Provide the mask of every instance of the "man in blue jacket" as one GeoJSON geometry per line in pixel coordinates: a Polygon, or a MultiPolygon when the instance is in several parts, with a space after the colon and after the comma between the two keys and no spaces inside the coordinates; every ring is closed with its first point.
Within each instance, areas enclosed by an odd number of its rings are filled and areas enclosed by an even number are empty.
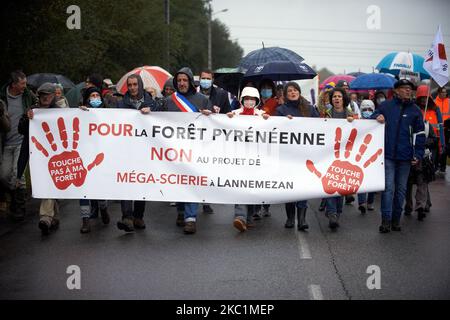
{"type": "Polygon", "coordinates": [[[383,102],[375,111],[371,118],[376,120],[381,123],[386,123],[385,134],[385,190],[382,194],[381,205],[382,219],[382,223],[378,230],[382,233],[388,233],[391,229],[394,231],[401,231],[400,220],[406,192],[408,176],[411,166],[417,165],[424,156],[425,137],[423,117],[419,107],[412,101],[412,91],[415,90],[415,85],[410,81],[406,79],[399,79],[394,86],[396,96],[391,100],[383,102]]]}

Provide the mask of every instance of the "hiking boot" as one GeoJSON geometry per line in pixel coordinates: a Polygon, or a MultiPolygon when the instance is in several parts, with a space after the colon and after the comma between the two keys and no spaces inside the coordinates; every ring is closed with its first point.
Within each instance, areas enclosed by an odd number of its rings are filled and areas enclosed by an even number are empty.
{"type": "Polygon", "coordinates": [[[360,213],[364,215],[366,213],[366,209],[364,205],[359,205],[358,209],[360,212],[360,213]]]}
{"type": "Polygon", "coordinates": [[[50,231],[50,224],[47,222],[43,220],[40,220],[38,226],[41,231],[41,233],[44,237],[45,236],[49,235],[50,231]]]}
{"type": "Polygon", "coordinates": [[[372,203],[367,205],[367,210],[372,211],[374,211],[375,207],[374,209],[374,204],[372,203]]]}
{"type": "Polygon", "coordinates": [[[391,229],[393,231],[401,231],[400,222],[397,220],[392,220],[391,229]]]}
{"type": "Polygon", "coordinates": [[[236,217],[233,222],[233,226],[241,232],[243,232],[247,230],[247,226],[246,223],[242,220],[236,217]]]}
{"type": "Polygon", "coordinates": [[[425,213],[423,208],[418,208],[417,210],[418,216],[418,220],[420,221],[424,221],[422,220],[426,217],[426,213],[425,213]]]}
{"type": "Polygon", "coordinates": [[[105,224],[105,225],[110,223],[110,217],[108,212],[106,208],[104,209],[100,209],[101,217],[103,224],[105,224]]]}
{"type": "Polygon", "coordinates": [[[180,227],[184,227],[185,225],[184,217],[184,213],[182,212],[177,214],[176,225],[180,227]]]}
{"type": "Polygon", "coordinates": [[[204,213],[213,214],[214,212],[210,205],[203,205],[203,211],[204,213]]]}
{"type": "Polygon", "coordinates": [[[85,233],[89,233],[91,231],[89,221],[91,219],[87,218],[82,218],[82,224],[80,229],[80,233],[85,234],[85,233]]]}
{"type": "Polygon", "coordinates": [[[133,223],[135,228],[138,229],[145,229],[146,227],[144,220],[141,218],[134,218],[134,222],[133,223]]]}
{"type": "Polygon", "coordinates": [[[297,208],[297,215],[298,223],[297,228],[299,231],[303,231],[309,228],[308,224],[306,224],[306,214],[307,208],[297,208]]]}
{"type": "Polygon", "coordinates": [[[336,213],[329,213],[329,228],[334,230],[335,229],[339,226],[338,219],[338,217],[336,213]]]}
{"type": "Polygon", "coordinates": [[[291,212],[286,212],[287,216],[287,219],[285,224],[285,228],[293,228],[295,224],[295,211],[291,212]]]}
{"type": "Polygon", "coordinates": [[[186,222],[183,230],[185,234],[195,234],[196,232],[196,222],[194,221],[188,221],[190,222],[186,222]]]}
{"type": "Polygon", "coordinates": [[[123,218],[121,221],[117,222],[117,226],[119,230],[123,230],[126,232],[133,232],[134,230],[133,219],[131,218],[123,218]]]}
{"type": "Polygon", "coordinates": [[[379,228],[379,232],[382,233],[386,233],[390,232],[391,228],[391,223],[390,221],[386,219],[382,219],[382,223],[380,227],[379,228]]]}
{"type": "Polygon", "coordinates": [[[271,214],[268,208],[263,208],[263,216],[266,217],[270,217],[271,215],[271,214]]]}

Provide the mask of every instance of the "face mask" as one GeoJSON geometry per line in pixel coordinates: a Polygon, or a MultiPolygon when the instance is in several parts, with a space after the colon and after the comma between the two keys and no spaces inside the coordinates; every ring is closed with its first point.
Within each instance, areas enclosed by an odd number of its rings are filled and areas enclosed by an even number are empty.
{"type": "Polygon", "coordinates": [[[362,117],[366,119],[369,119],[373,113],[372,111],[363,111],[362,113],[362,117]]]}
{"type": "Polygon", "coordinates": [[[202,79],[201,78],[200,83],[201,88],[205,89],[209,89],[212,85],[212,80],[206,79],[202,79]]]}
{"type": "Polygon", "coordinates": [[[377,103],[380,104],[386,100],[384,97],[379,97],[381,98],[377,98],[377,103]]]}
{"type": "Polygon", "coordinates": [[[247,108],[255,108],[256,104],[257,103],[253,100],[244,100],[244,107],[247,108]]]}
{"type": "Polygon", "coordinates": [[[272,90],[270,89],[263,89],[262,88],[261,93],[262,98],[266,99],[271,97],[272,95],[272,90]]]}
{"type": "Polygon", "coordinates": [[[102,103],[101,99],[99,98],[93,98],[95,99],[90,99],[90,102],[89,100],[90,105],[94,108],[98,108],[102,103]]]}

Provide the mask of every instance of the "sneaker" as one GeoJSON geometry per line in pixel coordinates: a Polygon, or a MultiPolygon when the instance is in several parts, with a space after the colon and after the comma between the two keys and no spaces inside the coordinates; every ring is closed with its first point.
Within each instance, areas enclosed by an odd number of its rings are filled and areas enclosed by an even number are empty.
{"type": "Polygon", "coordinates": [[[242,220],[238,218],[235,218],[233,222],[233,226],[241,232],[243,232],[247,230],[247,226],[245,222],[242,220]]]}
{"type": "Polygon", "coordinates": [[[133,219],[131,218],[125,218],[118,222],[117,221],[117,226],[119,230],[123,230],[126,232],[134,232],[134,226],[133,219]]]}
{"type": "Polygon", "coordinates": [[[194,221],[188,221],[190,222],[186,222],[183,230],[185,234],[195,234],[196,232],[196,222],[194,221]]]}
{"type": "Polygon", "coordinates": [[[261,210],[259,210],[255,212],[252,217],[255,219],[253,220],[261,220],[262,217],[261,210]]]}
{"type": "Polygon", "coordinates": [[[368,204],[367,207],[368,210],[370,211],[374,211],[375,210],[373,202],[372,204],[368,204]]]}
{"type": "Polygon", "coordinates": [[[366,209],[364,205],[360,205],[358,208],[358,210],[359,210],[361,214],[365,214],[366,213],[366,209]]]}
{"type": "Polygon", "coordinates": [[[210,205],[203,205],[203,211],[204,213],[213,214],[214,212],[210,205]]]}
{"type": "Polygon", "coordinates": [[[133,222],[134,228],[139,229],[145,229],[146,227],[144,220],[140,218],[134,218],[134,221],[133,222]]]}
{"type": "Polygon", "coordinates": [[[101,217],[103,224],[109,224],[110,222],[110,217],[108,212],[106,208],[104,209],[100,209],[101,217]]]}
{"type": "Polygon", "coordinates": [[[270,217],[271,215],[271,214],[268,208],[264,208],[263,211],[263,216],[266,217],[270,217]]]}
{"type": "Polygon", "coordinates": [[[50,231],[50,224],[45,221],[41,220],[38,225],[39,229],[41,230],[41,234],[45,236],[49,235],[50,231]]]}
{"type": "Polygon", "coordinates": [[[176,225],[180,227],[184,227],[185,225],[184,217],[184,213],[182,212],[177,214],[176,225]]]}

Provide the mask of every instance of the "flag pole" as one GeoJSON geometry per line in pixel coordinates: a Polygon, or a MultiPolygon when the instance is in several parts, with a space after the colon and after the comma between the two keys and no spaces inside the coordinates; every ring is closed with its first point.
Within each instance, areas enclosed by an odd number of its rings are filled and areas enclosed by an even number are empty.
{"type": "Polygon", "coordinates": [[[425,108],[423,117],[425,122],[426,119],[426,114],[428,107],[429,98],[431,94],[431,84],[432,78],[430,78],[430,80],[428,84],[428,91],[425,108]]]}

